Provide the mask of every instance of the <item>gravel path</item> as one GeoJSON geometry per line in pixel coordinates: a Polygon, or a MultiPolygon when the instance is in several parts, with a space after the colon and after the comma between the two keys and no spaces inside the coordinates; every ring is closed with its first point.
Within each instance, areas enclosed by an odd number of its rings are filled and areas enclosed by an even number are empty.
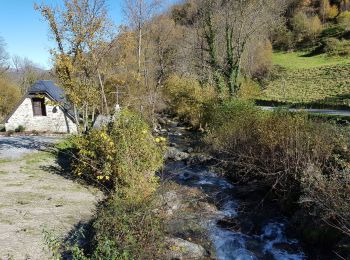
{"type": "Polygon", "coordinates": [[[56,162],[54,156],[47,152],[43,151],[58,140],[58,138],[44,137],[0,137],[0,259],[49,259],[50,255],[44,241],[44,230],[49,231],[58,237],[63,238],[80,223],[84,223],[90,220],[95,211],[96,204],[102,197],[101,193],[96,190],[81,185],[60,175],[63,170],[56,162]]]}
{"type": "Polygon", "coordinates": [[[0,160],[11,159],[16,159],[20,158],[24,155],[41,150],[45,150],[51,145],[59,141],[62,137],[51,137],[31,136],[9,137],[0,137],[0,160]]]}

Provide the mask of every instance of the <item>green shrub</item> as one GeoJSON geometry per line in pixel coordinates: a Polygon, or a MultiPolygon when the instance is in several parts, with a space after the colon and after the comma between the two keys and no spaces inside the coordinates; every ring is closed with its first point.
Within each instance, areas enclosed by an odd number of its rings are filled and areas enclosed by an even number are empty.
{"type": "Polygon", "coordinates": [[[107,128],[100,130],[95,129],[85,135],[80,136],[75,139],[74,146],[77,151],[76,159],[73,164],[74,173],[88,180],[102,184],[113,189],[120,196],[126,198],[132,197],[135,200],[142,199],[150,195],[155,191],[158,181],[155,173],[163,164],[162,147],[152,135],[149,127],[139,115],[124,109],[118,116],[116,120],[107,128]]]}
{"type": "Polygon", "coordinates": [[[6,130],[5,126],[4,125],[0,125],[0,132],[5,132],[6,130]]]}
{"type": "Polygon", "coordinates": [[[324,50],[328,55],[335,56],[342,56],[349,55],[350,53],[350,42],[346,40],[340,40],[336,38],[328,38],[323,41],[324,49],[324,50]]]}
{"type": "Polygon", "coordinates": [[[258,98],[261,94],[261,89],[259,85],[259,84],[254,81],[246,79],[246,80],[243,81],[241,86],[237,94],[238,97],[245,100],[254,100],[258,98]]]}
{"type": "Polygon", "coordinates": [[[272,44],[275,50],[279,50],[286,51],[293,49],[295,44],[294,40],[294,36],[293,32],[288,29],[285,25],[281,26],[280,26],[274,29],[271,36],[272,40],[272,44]]]}
{"type": "Polygon", "coordinates": [[[159,259],[162,252],[162,242],[164,239],[162,229],[162,220],[158,212],[155,211],[154,198],[148,198],[140,203],[135,201],[122,199],[116,196],[112,196],[107,202],[99,211],[97,218],[93,225],[96,231],[94,239],[96,246],[92,259],[159,259]]]}
{"type": "Polygon", "coordinates": [[[0,121],[6,117],[16,105],[19,101],[21,97],[20,88],[17,86],[12,84],[11,81],[2,74],[0,78],[0,121]]]}
{"type": "Polygon", "coordinates": [[[345,30],[343,26],[336,25],[332,25],[324,29],[321,33],[321,38],[339,37],[345,32],[345,30]]]}
{"type": "Polygon", "coordinates": [[[317,37],[318,36],[319,36],[322,30],[322,24],[320,20],[317,16],[308,17],[305,13],[301,12],[299,12],[293,17],[292,22],[293,29],[295,33],[297,42],[302,42],[315,41],[317,37]]]}
{"type": "Polygon", "coordinates": [[[70,252],[74,259],[157,259],[161,253],[162,247],[162,220],[154,193],[158,187],[158,178],[155,173],[163,164],[163,151],[165,147],[165,138],[153,138],[149,125],[139,115],[124,108],[119,114],[115,115],[115,121],[108,126],[100,130],[94,129],[84,135],[74,136],[56,145],[58,151],[71,151],[74,156],[72,166],[74,173],[89,182],[101,185],[108,196],[105,202],[99,205],[97,216],[92,225],[93,233],[93,238],[88,248],[81,248],[77,244],[73,247],[65,245],[61,246],[70,252]]]}
{"type": "Polygon", "coordinates": [[[173,111],[184,120],[196,127],[200,126],[203,116],[203,112],[205,109],[206,104],[216,97],[214,87],[208,86],[201,86],[198,80],[191,78],[181,78],[178,76],[171,76],[165,83],[164,93],[168,104],[173,111]]]}
{"type": "Polygon", "coordinates": [[[337,21],[340,26],[341,26],[346,30],[350,30],[350,11],[346,11],[342,12],[337,18],[337,21]]]}
{"type": "Polygon", "coordinates": [[[19,133],[20,132],[24,132],[25,131],[25,127],[21,125],[19,125],[15,130],[15,132],[19,133]]]}

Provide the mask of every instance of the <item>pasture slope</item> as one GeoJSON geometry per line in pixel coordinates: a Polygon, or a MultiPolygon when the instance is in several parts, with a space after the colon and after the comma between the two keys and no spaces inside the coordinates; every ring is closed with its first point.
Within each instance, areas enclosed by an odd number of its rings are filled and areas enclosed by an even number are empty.
{"type": "Polygon", "coordinates": [[[289,53],[274,53],[273,58],[274,68],[269,79],[265,84],[260,100],[267,101],[272,101],[291,104],[292,105],[300,105],[312,107],[331,108],[346,108],[350,107],[350,58],[346,57],[330,57],[323,54],[314,56],[310,56],[301,52],[291,52],[289,53]]]}

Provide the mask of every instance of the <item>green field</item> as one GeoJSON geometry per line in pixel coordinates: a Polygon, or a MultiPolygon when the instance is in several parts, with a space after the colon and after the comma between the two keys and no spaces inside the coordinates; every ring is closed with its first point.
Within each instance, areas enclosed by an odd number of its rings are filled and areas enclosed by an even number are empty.
{"type": "Polygon", "coordinates": [[[346,57],[329,57],[325,55],[319,55],[305,58],[304,53],[297,52],[291,53],[275,53],[273,57],[275,68],[272,77],[267,83],[260,100],[283,102],[294,104],[311,105],[319,105],[327,107],[334,107],[338,106],[345,107],[350,107],[350,58],[346,57]]]}

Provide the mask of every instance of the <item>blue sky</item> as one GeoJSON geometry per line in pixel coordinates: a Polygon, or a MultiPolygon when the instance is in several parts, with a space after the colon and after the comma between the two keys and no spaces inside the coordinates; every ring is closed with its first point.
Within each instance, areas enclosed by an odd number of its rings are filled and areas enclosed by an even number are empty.
{"type": "MultiPolygon", "coordinates": [[[[34,10],[34,2],[41,3],[43,0],[1,0],[0,15],[0,36],[4,39],[7,44],[6,48],[10,55],[17,55],[28,58],[43,68],[50,68],[50,59],[49,50],[55,45],[49,37],[49,30],[47,25],[38,12],[34,10]]],[[[123,0],[107,0],[109,8],[110,16],[115,22],[116,24],[120,24],[122,21],[122,6],[123,0]]],[[[59,4],[62,0],[46,0],[43,2],[54,5],[59,4]]]]}

